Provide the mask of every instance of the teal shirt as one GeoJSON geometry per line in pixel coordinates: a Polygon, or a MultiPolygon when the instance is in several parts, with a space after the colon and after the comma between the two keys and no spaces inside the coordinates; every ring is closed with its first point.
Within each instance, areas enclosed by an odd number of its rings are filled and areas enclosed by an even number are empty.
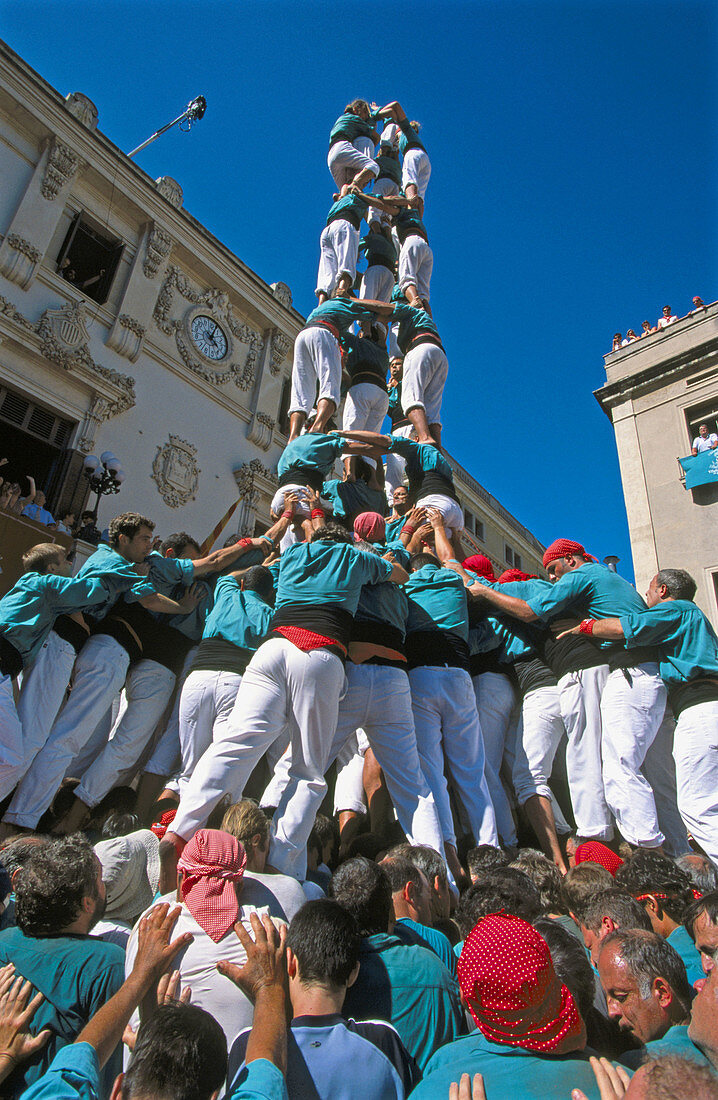
{"type": "Polygon", "coordinates": [[[587,1058],[582,1052],[573,1052],[567,1055],[542,1055],[517,1047],[493,1043],[477,1030],[438,1051],[425,1068],[423,1080],[411,1094],[412,1100],[443,1100],[448,1096],[451,1083],[458,1082],[463,1073],[468,1073],[472,1079],[475,1073],[483,1073],[489,1100],[563,1100],[570,1097],[573,1089],[580,1088],[590,1100],[601,1100],[595,1077],[587,1058]]]}
{"type": "Polygon", "coordinates": [[[214,604],[206,620],[203,638],[221,637],[242,649],[256,650],[268,632],[272,616],[272,608],[253,591],[242,591],[239,580],[230,576],[222,576],[216,582],[214,596],[214,604]]]}
{"type": "Polygon", "coordinates": [[[328,474],[337,458],[342,454],[345,443],[343,439],[335,435],[316,433],[305,433],[287,445],[280,457],[277,467],[278,475],[282,478],[289,470],[310,468],[318,471],[324,478],[328,474]]]}
{"type": "Polygon", "coordinates": [[[392,565],[381,557],[358,550],[348,544],[330,543],[319,540],[311,543],[299,543],[291,546],[281,555],[278,588],[275,606],[277,610],[286,605],[326,603],[336,605],[354,615],[357,609],[362,586],[368,583],[379,583],[387,580],[392,570],[392,565]]]}
{"type": "Polygon", "coordinates": [[[24,667],[31,663],[39,652],[59,615],[92,610],[105,606],[109,597],[108,587],[98,578],[61,577],[57,575],[30,572],[22,575],[16,584],[0,601],[0,631],[21,656],[24,667]]]}
{"type": "Polygon", "coordinates": [[[408,351],[413,339],[420,334],[429,333],[440,340],[438,329],[429,314],[423,309],[410,306],[407,302],[398,301],[394,306],[391,321],[398,324],[396,335],[398,346],[405,355],[408,351]]]}
{"type": "Polygon", "coordinates": [[[406,1048],[423,1070],[434,1052],[447,1043],[451,1043],[463,1033],[465,1028],[458,986],[446,967],[430,949],[419,946],[407,946],[394,934],[376,934],[363,939],[360,948],[360,967],[358,979],[349,989],[343,1008],[343,1015],[358,1020],[385,1020],[394,1026],[406,1048]]]}
{"type": "Polygon", "coordinates": [[[371,382],[386,391],[386,379],[389,368],[389,358],[385,347],[379,345],[369,338],[355,336],[348,332],[343,341],[345,353],[344,365],[349,375],[351,386],[361,382],[371,382]]]}
{"type": "Polygon", "coordinates": [[[704,979],[706,976],[703,970],[700,953],[686,928],[680,925],[666,938],[666,942],[671,945],[681,958],[685,965],[689,983],[692,988],[696,981],[704,979]]]}
{"type": "Polygon", "coordinates": [[[715,1074],[712,1064],[699,1048],[692,1042],[688,1035],[688,1025],[673,1025],[661,1039],[648,1042],[640,1049],[628,1051],[621,1056],[621,1063],[632,1070],[638,1069],[645,1061],[668,1055],[680,1057],[700,1065],[705,1065],[715,1074]]]}
{"type": "MultiPolygon", "coordinates": [[[[19,1096],[24,1088],[42,1078],[59,1050],[72,1043],[88,1021],[118,990],[124,981],[125,952],[116,945],[86,935],[60,935],[44,937],[27,937],[19,928],[12,928],[0,933],[0,966],[13,961],[18,976],[26,978],[45,998],[34,1015],[30,1030],[35,1035],[45,1028],[50,1028],[51,1036],[47,1044],[13,1073],[3,1085],[2,1092],[4,1100],[19,1096]]],[[[121,1050],[119,1046],[105,1070],[110,1084],[121,1068],[121,1050]]]]}
{"type": "Polygon", "coordinates": [[[370,231],[360,240],[359,251],[366,255],[367,266],[381,265],[393,270],[397,257],[394,243],[380,232],[370,231]]]}
{"type": "Polygon", "coordinates": [[[363,585],[356,613],[356,621],[375,622],[390,625],[401,632],[402,638],[405,637],[409,610],[408,599],[403,586],[392,584],[383,583],[363,585]]]}
{"type": "Polygon", "coordinates": [[[458,635],[467,643],[469,629],[467,595],[463,580],[457,573],[433,564],[428,564],[411,574],[405,588],[409,601],[408,633],[438,629],[452,632],[458,635]]]}
{"type": "Polygon", "coordinates": [[[419,137],[417,132],[411,127],[408,119],[404,119],[399,123],[400,131],[398,135],[398,147],[403,156],[408,148],[418,148],[425,151],[425,147],[419,137]]]}
{"type": "Polygon", "coordinates": [[[305,327],[311,327],[314,323],[326,322],[332,325],[342,334],[348,331],[351,325],[356,321],[368,321],[372,322],[376,320],[376,314],[362,305],[360,300],[353,298],[332,298],[317,306],[308,316],[305,327]]]}
{"type": "Polygon", "coordinates": [[[110,594],[106,604],[92,610],[92,616],[95,621],[101,620],[122,595],[137,599],[153,594],[155,590],[149,579],[139,576],[133,564],[108,545],[101,543],[96,550],[78,570],[77,578],[99,577],[108,589],[110,594]]]}
{"type": "Polygon", "coordinates": [[[187,586],[192,584],[194,579],[194,564],[192,560],[165,556],[153,550],[148,557],[150,568],[147,579],[155,591],[170,598],[178,586],[187,586]]]}
{"type": "Polygon", "coordinates": [[[386,146],[380,146],[380,153],[375,157],[376,162],[379,167],[379,174],[377,178],[389,178],[400,187],[402,179],[402,166],[397,156],[385,151],[386,146]]]}
{"type": "Polygon", "coordinates": [[[704,676],[718,676],[718,637],[706,617],[692,601],[682,600],[666,600],[651,608],[622,615],[620,621],[629,650],[632,646],[655,645],[660,648],[659,671],[665,683],[678,683],[704,676]]]}
{"type": "MultiPolygon", "coordinates": [[[[629,582],[616,573],[597,563],[587,562],[567,573],[540,594],[529,597],[527,602],[532,611],[545,623],[566,613],[581,619],[586,617],[596,619],[617,617],[647,610],[645,602],[629,582]]],[[[612,648],[615,643],[602,639],[600,648],[612,648]]]]}
{"type": "Polygon", "coordinates": [[[385,526],[386,530],[386,538],[387,542],[395,542],[400,539],[400,535],[404,525],[407,521],[408,515],[400,516],[394,520],[386,520],[385,526]]]}
{"type": "Polygon", "coordinates": [[[335,220],[350,220],[350,222],[358,221],[360,224],[366,215],[369,205],[362,196],[353,194],[347,194],[336,201],[331,207],[327,216],[326,224],[328,225],[335,220]]]}
{"type": "MultiPolygon", "coordinates": [[[[518,621],[508,617],[490,615],[487,620],[496,635],[501,653],[498,660],[511,665],[521,658],[525,658],[535,653],[545,631],[543,627],[518,621]]],[[[532,596],[540,594],[543,586],[550,590],[552,586],[547,582],[530,580],[501,583],[488,581],[484,578],[476,577],[485,586],[526,601],[532,596]]]]}
{"type": "Polygon", "coordinates": [[[322,497],[331,503],[334,516],[339,519],[345,519],[352,522],[361,513],[371,511],[382,515],[386,507],[386,498],[384,493],[380,490],[372,488],[363,481],[347,482],[340,479],[332,479],[324,483],[322,490],[322,497]]]}
{"type": "Polygon", "coordinates": [[[410,484],[422,478],[425,473],[434,470],[453,484],[453,472],[450,465],[438,449],[430,444],[424,444],[396,435],[389,435],[390,441],[389,452],[398,454],[406,460],[406,469],[410,484]]]}
{"type": "Polygon", "coordinates": [[[394,216],[393,222],[402,244],[406,237],[412,234],[418,235],[428,241],[428,235],[424,224],[417,211],[411,208],[402,208],[397,215],[394,216]]]}
{"type": "Polygon", "coordinates": [[[454,953],[448,937],[440,931],[407,918],[400,918],[395,923],[393,931],[404,943],[427,947],[435,953],[455,979],[457,974],[457,957],[454,953]]]}
{"type": "Polygon", "coordinates": [[[374,138],[374,127],[372,122],[364,120],[350,111],[343,114],[336,120],[330,132],[330,143],[339,138],[353,142],[358,137],[374,138]]]}

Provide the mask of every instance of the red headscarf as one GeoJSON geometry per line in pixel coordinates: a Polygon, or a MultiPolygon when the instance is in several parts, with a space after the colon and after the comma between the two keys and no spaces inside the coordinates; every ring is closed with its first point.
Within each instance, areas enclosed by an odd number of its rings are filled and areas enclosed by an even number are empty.
{"type": "Polygon", "coordinates": [[[183,872],[181,887],[182,897],[193,917],[214,942],[218,943],[236,922],[239,915],[239,905],[234,884],[242,879],[246,864],[246,855],[243,845],[230,834],[218,830],[204,829],[198,831],[187,844],[178,861],[178,870],[183,872]]]}
{"type": "Polygon", "coordinates": [[[151,830],[159,839],[163,838],[169,826],[175,818],[177,811],[176,806],[175,808],[165,811],[161,816],[159,821],[152,824],[151,830]]]}
{"type": "Polygon", "coordinates": [[[492,564],[488,558],[481,554],[476,554],[464,559],[462,564],[464,568],[490,581],[496,581],[492,564]]]}
{"type": "Polygon", "coordinates": [[[379,513],[373,512],[364,512],[357,516],[354,521],[353,528],[355,534],[360,538],[368,542],[384,541],[386,532],[385,520],[379,513]]]}
{"type": "Polygon", "coordinates": [[[603,843],[596,841],[590,841],[577,846],[575,853],[575,861],[576,865],[586,862],[593,862],[602,866],[614,877],[619,867],[623,865],[624,861],[603,843]]]}
{"type": "Polygon", "coordinates": [[[498,583],[502,584],[513,581],[521,581],[531,579],[537,579],[537,575],[524,573],[521,570],[512,568],[505,571],[498,577],[498,583]]]}
{"type": "Polygon", "coordinates": [[[597,559],[586,552],[585,548],[580,543],[565,539],[556,539],[545,551],[543,557],[543,563],[544,567],[555,560],[562,557],[573,554],[579,555],[591,561],[597,561],[597,559]]]}
{"type": "Polygon", "coordinates": [[[532,926],[520,918],[501,912],[481,919],[466,939],[458,963],[458,975],[461,992],[480,1031],[490,1041],[540,1052],[562,1054],[584,1049],[587,1031],[571,994],[556,976],[548,944],[532,926]]]}

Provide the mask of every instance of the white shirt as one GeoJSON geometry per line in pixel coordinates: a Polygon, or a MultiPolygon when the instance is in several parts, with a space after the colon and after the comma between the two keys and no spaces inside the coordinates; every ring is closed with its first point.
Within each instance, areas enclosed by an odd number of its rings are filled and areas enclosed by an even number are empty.
{"type": "Polygon", "coordinates": [[[693,444],[693,448],[699,453],[705,452],[715,448],[718,444],[718,434],[713,433],[704,438],[699,436],[694,439],[693,444]]]}
{"type": "Polygon", "coordinates": [[[676,315],[672,315],[666,319],[665,315],[658,319],[657,324],[657,328],[664,328],[671,324],[676,322],[678,319],[676,315]]]}

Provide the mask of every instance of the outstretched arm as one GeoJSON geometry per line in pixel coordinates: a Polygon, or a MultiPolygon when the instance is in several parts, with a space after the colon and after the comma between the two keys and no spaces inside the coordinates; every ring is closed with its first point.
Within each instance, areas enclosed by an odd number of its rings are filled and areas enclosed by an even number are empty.
{"type": "Polygon", "coordinates": [[[388,303],[376,300],[364,299],[357,299],[356,301],[359,306],[367,308],[373,312],[377,313],[379,316],[387,318],[391,317],[394,311],[394,303],[388,303]]]}
{"type": "Polygon", "coordinates": [[[368,444],[383,453],[388,453],[391,446],[391,440],[389,436],[380,433],[360,430],[354,430],[350,431],[339,431],[332,433],[343,438],[361,443],[368,444]]]}
{"type": "Polygon", "coordinates": [[[583,621],[588,624],[593,624],[587,629],[581,629],[582,623],[557,635],[558,639],[571,635],[577,635],[585,632],[595,638],[621,641],[625,640],[625,635],[619,618],[606,618],[608,619],[594,620],[588,619],[583,621]]]}
{"type": "Polygon", "coordinates": [[[258,548],[263,550],[267,549],[267,540],[271,537],[267,534],[258,538],[252,538],[248,540],[243,540],[228,547],[221,548],[194,562],[194,573],[195,577],[211,573],[221,572],[234,562],[250,549],[258,548]]]}
{"type": "MultiPolygon", "coordinates": [[[[539,618],[526,601],[497,591],[477,581],[468,587],[468,591],[474,596],[484,599],[500,611],[524,622],[534,622],[539,618]]],[[[467,580],[471,580],[461,566],[452,562],[447,564],[447,568],[452,568],[467,580]]]]}
{"type": "Polygon", "coordinates": [[[441,513],[436,508],[428,508],[427,512],[429,520],[433,529],[435,548],[439,560],[443,565],[453,559],[453,548],[446,534],[441,513]]]}

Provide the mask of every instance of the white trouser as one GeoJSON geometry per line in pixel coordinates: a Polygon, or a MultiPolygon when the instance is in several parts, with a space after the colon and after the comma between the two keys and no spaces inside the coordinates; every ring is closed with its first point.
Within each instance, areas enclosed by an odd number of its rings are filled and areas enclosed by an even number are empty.
{"type": "Polygon", "coordinates": [[[443,392],[448,373],[448,360],[442,348],[433,343],[422,343],[410,349],[404,358],[402,392],[402,408],[405,413],[415,408],[424,409],[428,423],[440,425],[443,392]]]}
{"type": "Polygon", "coordinates": [[[691,705],[681,712],[676,725],[673,752],[676,768],[679,810],[687,828],[714,864],[718,865],[718,700],[691,705]]]}
{"type": "Polygon", "coordinates": [[[667,705],[660,727],[646,755],[642,770],[654,793],[659,828],[665,837],[664,850],[672,859],[690,852],[688,834],[677,804],[677,789],[676,770],[673,752],[675,722],[671,708],[667,705]]]}
{"type": "Polygon", "coordinates": [[[269,748],[265,755],[266,762],[271,773],[271,778],[260,799],[260,806],[264,809],[271,808],[275,810],[281,800],[283,793],[288,785],[292,759],[291,750],[288,734],[282,734],[269,748]]]}
{"type": "Polygon", "coordinates": [[[484,771],[494,810],[499,837],[505,846],[516,847],[518,842],[510,804],[500,776],[503,757],[516,703],[516,699],[512,683],[506,674],[488,671],[472,677],[472,682],[484,745],[485,757],[484,771]]]}
{"type": "Polygon", "coordinates": [[[484,746],[471,678],[464,669],[424,666],[410,670],[409,677],[417,743],[422,771],[427,778],[436,804],[444,842],[455,845],[456,839],[445,773],[445,766],[469,821],[476,843],[499,844],[495,816],[484,771],[484,746]]]}
{"type": "Polygon", "coordinates": [[[97,805],[119,780],[123,772],[136,763],[170,701],[176,680],[175,673],[158,662],[148,659],[142,659],[130,668],[125,685],[126,707],[113,728],[106,746],[82,778],[75,792],[76,797],[92,808],[97,805]]]}
{"type": "Polygon", "coordinates": [[[612,818],[605,799],[601,753],[601,695],[609,674],[608,665],[601,665],[592,668],[569,672],[560,678],[558,683],[561,713],[567,734],[566,768],[577,833],[581,837],[605,840],[610,840],[614,834],[612,818]]]}
{"type": "Polygon", "coordinates": [[[362,430],[380,432],[385,417],[387,413],[389,400],[387,392],[371,382],[362,382],[350,387],[347,393],[343,410],[342,429],[346,431],[351,430],[362,430]]]}
{"type": "Polygon", "coordinates": [[[174,776],[181,765],[179,714],[182,689],[197,652],[198,644],[191,647],[186,656],[176,690],[172,709],[164,728],[157,738],[148,760],[143,767],[143,772],[164,777],[174,776]]]}
{"type": "MultiPolygon", "coordinates": [[[[386,177],[374,179],[372,187],[372,194],[382,197],[396,196],[399,192],[399,184],[386,177]]],[[[391,225],[391,215],[384,211],[370,206],[366,216],[370,225],[374,220],[385,226],[391,225]]]]}
{"type": "Polygon", "coordinates": [[[538,795],[549,799],[553,798],[548,782],[551,775],[554,757],[565,731],[560,705],[559,687],[546,685],[530,691],[523,697],[516,748],[516,753],[512,771],[512,780],[519,805],[523,805],[531,796],[538,795]]]}
{"type": "Polygon", "coordinates": [[[361,286],[359,293],[360,298],[378,301],[389,302],[394,285],[394,274],[388,268],[380,264],[373,264],[364,271],[361,286]]]}
{"type": "Polygon", "coordinates": [[[73,646],[53,631],[49,634],[33,663],[23,672],[17,710],[23,727],[24,753],[25,757],[22,774],[28,769],[32,761],[47,739],[56,717],[63,704],[77,655],[73,646]]]}
{"type": "Polygon", "coordinates": [[[425,198],[426,191],[431,173],[431,165],[428,155],[424,150],[415,148],[406,150],[403,160],[402,175],[402,189],[405,193],[407,186],[411,184],[415,185],[421,198],[425,198]]]}
{"type": "Polygon", "coordinates": [[[346,183],[352,182],[356,175],[365,168],[369,169],[374,178],[379,174],[379,167],[375,160],[359,150],[355,145],[346,140],[341,140],[333,144],[329,151],[327,161],[329,169],[338,188],[340,188],[346,183]]]}
{"type": "Polygon", "coordinates": [[[339,345],[336,339],[329,330],[323,327],[314,326],[300,331],[295,340],[292,376],[291,398],[289,412],[303,412],[308,415],[315,402],[317,382],[319,386],[318,399],[330,399],[338,409],[341,397],[341,362],[339,345]]]}
{"type": "Polygon", "coordinates": [[[179,789],[181,798],[198,762],[211,743],[220,739],[231,716],[242,679],[240,674],[227,671],[204,671],[198,670],[190,673],[182,687],[179,711],[179,736],[181,751],[181,773],[179,779],[179,789]]]}
{"type": "Polygon", "coordinates": [[[438,510],[442,516],[446,533],[450,540],[454,534],[460,534],[464,527],[464,515],[461,506],[452,498],[440,493],[421,495],[416,503],[417,507],[434,508],[438,510]]]}
{"type": "Polygon", "coordinates": [[[405,293],[409,286],[414,286],[417,292],[424,303],[428,302],[430,297],[430,284],[433,267],[433,252],[426,240],[416,234],[407,236],[401,248],[398,267],[399,285],[405,293]]]}
{"type": "Polygon", "coordinates": [[[90,638],[76,658],[72,692],[55,721],[47,741],[34,760],[20,784],[3,820],[22,827],[34,829],[42,815],[49,806],[66,773],[67,769],[91,736],[122,687],[129,663],[129,654],[116,640],[107,635],[97,635],[90,638]]]}
{"type": "Polygon", "coordinates": [[[359,232],[348,220],[340,218],[333,221],[323,229],[320,238],[320,256],[315,294],[322,292],[330,297],[337,286],[339,278],[343,275],[349,275],[352,286],[355,279],[359,240],[359,232]]]}
{"type": "Polygon", "coordinates": [[[619,669],[610,673],[603,691],[601,701],[603,775],[606,801],[624,838],[632,845],[655,847],[662,845],[665,838],[659,827],[654,794],[650,784],[642,773],[644,762],[661,724],[666,706],[667,692],[655,662],[647,662],[625,670],[619,669]]]}
{"type": "Polygon", "coordinates": [[[115,699],[112,706],[108,709],[83,747],[67,768],[65,778],[72,777],[78,779],[89,769],[103,750],[109,740],[111,732],[117,720],[127,707],[124,689],[115,699]]]}
{"type": "Polygon", "coordinates": [[[1,797],[6,797],[16,784],[18,773],[22,771],[24,763],[23,732],[22,726],[16,710],[13,679],[7,675],[0,675],[0,785],[1,797]]]}
{"type": "MultiPolygon", "coordinates": [[[[364,730],[360,729],[345,742],[336,759],[336,778],[334,794],[334,814],[344,811],[362,813],[366,812],[365,795],[363,781],[364,761],[369,742],[364,730]]],[[[341,723],[341,703],[339,720],[341,723]]]]}
{"type": "Polygon", "coordinates": [[[295,774],[301,773],[308,783],[309,804],[303,820],[277,821],[277,832],[272,846],[277,855],[269,860],[281,870],[296,863],[301,871],[306,859],[306,843],[319,805],[326,789],[324,779],[325,763],[335,728],[339,701],[345,678],[340,658],[322,649],[304,653],[287,640],[274,637],[261,645],[245,670],[232,714],[219,740],[213,742],[201,758],[188,784],[172,829],[186,840],[205,824],[209,815],[228,789],[242,791],[260,757],[288,729],[291,739],[295,774]]]}
{"type": "MultiPolygon", "coordinates": [[[[385,458],[385,483],[388,498],[391,502],[393,491],[397,488],[405,484],[405,474],[406,460],[396,453],[388,453],[385,458]]],[[[414,434],[413,426],[409,424],[393,430],[392,434],[406,438],[412,438],[414,434]]]]}

